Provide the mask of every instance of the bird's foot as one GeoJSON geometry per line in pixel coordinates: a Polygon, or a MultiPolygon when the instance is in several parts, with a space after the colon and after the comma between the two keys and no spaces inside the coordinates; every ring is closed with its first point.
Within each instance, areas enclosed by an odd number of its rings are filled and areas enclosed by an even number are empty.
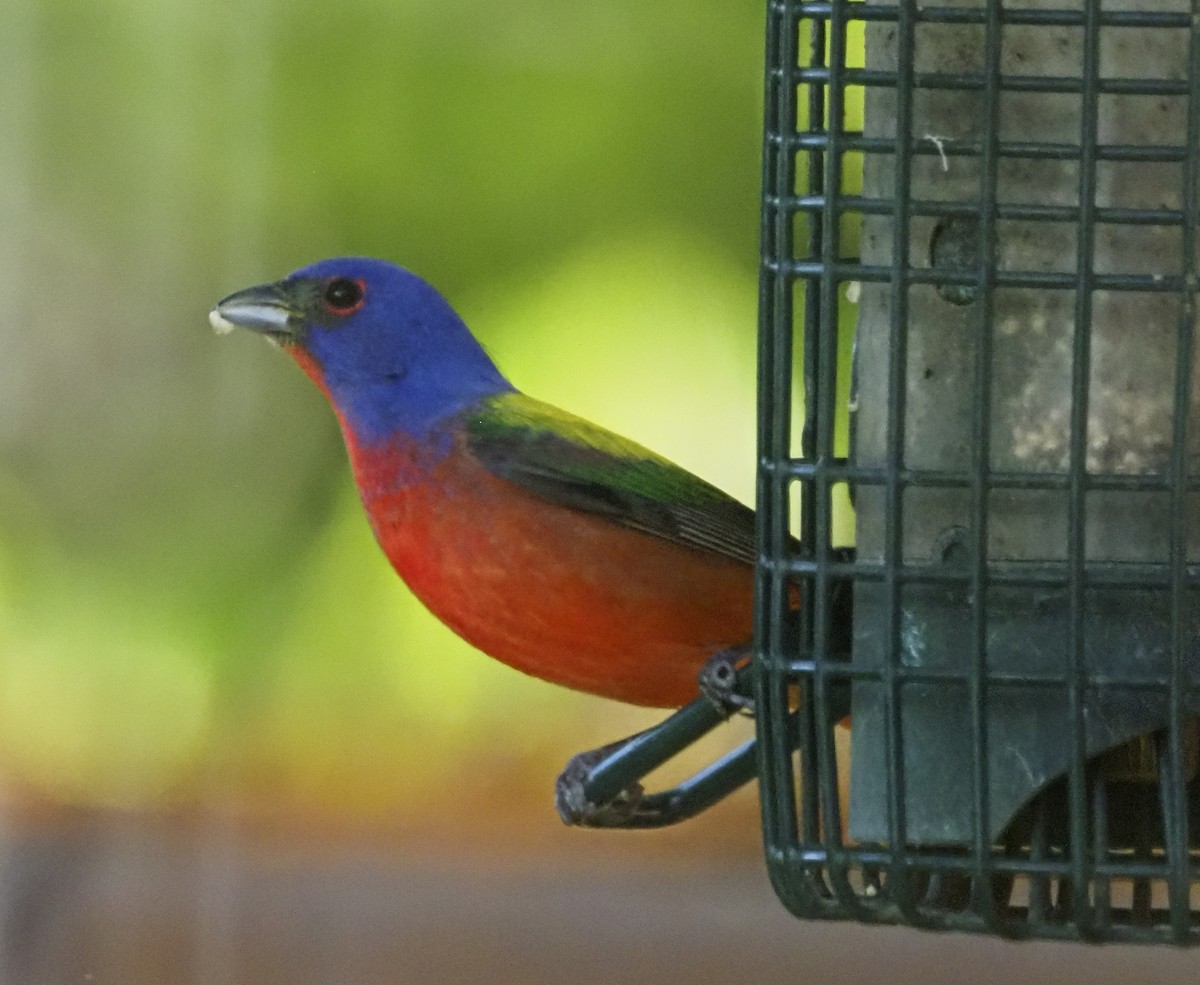
{"type": "Polygon", "coordinates": [[[633,782],[609,802],[598,804],[589,800],[585,792],[585,784],[593,768],[630,740],[622,741],[577,754],[571,758],[556,780],[555,793],[555,805],[561,819],[568,826],[615,828],[633,826],[644,792],[641,784],[633,782]]]}
{"type": "Polygon", "coordinates": [[[753,698],[738,691],[738,673],[750,661],[750,653],[743,649],[728,649],[716,653],[703,667],[698,677],[700,693],[714,704],[722,714],[727,715],[739,712],[753,715],[755,707],[753,698]]]}

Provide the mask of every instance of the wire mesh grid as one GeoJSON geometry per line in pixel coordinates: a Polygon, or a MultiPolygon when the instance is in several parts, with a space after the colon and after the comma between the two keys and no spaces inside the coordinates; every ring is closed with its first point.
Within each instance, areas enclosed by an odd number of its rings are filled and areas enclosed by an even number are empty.
{"type": "Polygon", "coordinates": [[[1197,938],[1197,714],[1200,710],[1200,469],[1200,413],[1193,386],[1200,108],[1200,6],[1180,0],[1116,4],[985,0],[947,4],[773,1],[768,5],[760,310],[760,536],[756,672],[765,848],[780,898],[798,915],[1043,937],[1193,943],[1197,938]]]}

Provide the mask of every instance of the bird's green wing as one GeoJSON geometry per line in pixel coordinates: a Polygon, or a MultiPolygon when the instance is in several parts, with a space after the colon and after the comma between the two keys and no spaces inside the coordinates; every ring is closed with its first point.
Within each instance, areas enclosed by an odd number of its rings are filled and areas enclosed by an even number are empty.
{"type": "Polygon", "coordinates": [[[610,518],[621,525],[694,548],[753,564],[756,556],[753,511],[727,494],[639,444],[543,402],[514,392],[492,397],[469,409],[464,421],[468,451],[491,472],[548,501],[610,518]]]}

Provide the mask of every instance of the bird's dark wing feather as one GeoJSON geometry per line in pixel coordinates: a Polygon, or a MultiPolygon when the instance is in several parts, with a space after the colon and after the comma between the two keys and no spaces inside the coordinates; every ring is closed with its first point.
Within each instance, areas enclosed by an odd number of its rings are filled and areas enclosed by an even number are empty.
{"type": "Polygon", "coordinates": [[[515,392],[487,399],[464,413],[464,427],[468,450],[488,471],[548,501],[608,518],[622,525],[695,549],[753,564],[756,556],[753,511],[715,487],[634,442],[542,402],[515,392]]]}

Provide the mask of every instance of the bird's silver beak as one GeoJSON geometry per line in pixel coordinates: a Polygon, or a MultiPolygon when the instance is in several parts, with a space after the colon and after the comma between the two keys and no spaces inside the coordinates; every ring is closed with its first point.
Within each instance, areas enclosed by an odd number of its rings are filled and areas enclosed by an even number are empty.
{"type": "Polygon", "coordinates": [[[265,284],[239,291],[221,300],[209,313],[210,324],[218,334],[226,334],[239,327],[263,334],[273,341],[280,342],[292,339],[301,316],[284,295],[277,284],[265,284]]]}

